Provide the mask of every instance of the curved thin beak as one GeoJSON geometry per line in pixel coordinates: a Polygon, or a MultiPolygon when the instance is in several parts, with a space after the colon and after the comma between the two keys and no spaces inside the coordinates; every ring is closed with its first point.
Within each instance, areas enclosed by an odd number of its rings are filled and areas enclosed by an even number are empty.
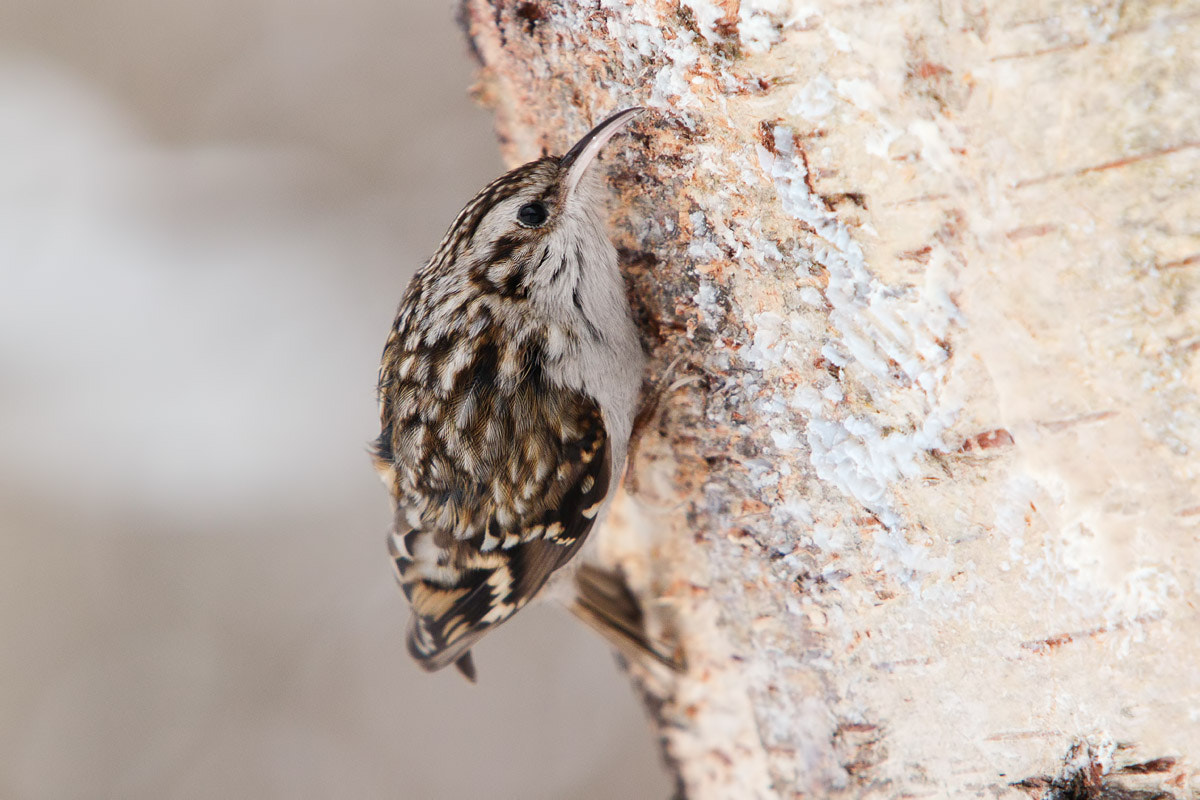
{"type": "Polygon", "coordinates": [[[615,113],[597,125],[577,142],[560,160],[561,166],[567,170],[565,185],[565,196],[570,196],[589,167],[605,144],[627,123],[644,110],[642,107],[631,107],[615,113]]]}

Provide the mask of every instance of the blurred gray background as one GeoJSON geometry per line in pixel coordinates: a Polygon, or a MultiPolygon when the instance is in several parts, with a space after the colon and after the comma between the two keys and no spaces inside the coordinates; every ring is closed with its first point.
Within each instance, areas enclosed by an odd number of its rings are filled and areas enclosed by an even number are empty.
{"type": "Polygon", "coordinates": [[[531,608],[476,649],[481,684],[472,688],[452,672],[423,675],[403,651],[405,612],[386,558],[386,495],[369,464],[365,445],[378,431],[373,388],[378,356],[402,288],[463,203],[501,170],[489,117],[466,98],[473,70],[450,3],[433,0],[110,0],[104,3],[4,0],[0,6],[0,716],[0,798],[655,798],[670,794],[644,714],[605,645],[555,607],[531,608]]]}

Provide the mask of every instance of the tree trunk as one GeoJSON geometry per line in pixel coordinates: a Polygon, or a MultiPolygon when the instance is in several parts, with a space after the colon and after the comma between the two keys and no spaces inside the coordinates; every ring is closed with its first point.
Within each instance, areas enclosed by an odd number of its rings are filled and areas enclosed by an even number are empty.
{"type": "Polygon", "coordinates": [[[659,420],[642,435],[632,477],[598,539],[602,557],[623,569],[660,640],[677,643],[689,667],[674,677],[655,665],[633,664],[687,798],[1200,797],[1200,577],[1200,9],[1193,3],[956,0],[889,3],[765,0],[601,0],[576,4],[467,0],[462,17],[483,67],[478,93],[495,111],[506,157],[514,164],[562,148],[612,110],[640,103],[651,110],[608,148],[613,227],[656,373],[682,355],[659,420]]]}

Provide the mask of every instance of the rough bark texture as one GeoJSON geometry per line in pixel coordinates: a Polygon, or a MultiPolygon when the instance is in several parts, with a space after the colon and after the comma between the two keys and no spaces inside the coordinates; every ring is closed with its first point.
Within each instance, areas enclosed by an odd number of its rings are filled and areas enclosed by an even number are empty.
{"type": "Polygon", "coordinates": [[[680,353],[679,377],[696,379],[668,396],[661,422],[641,439],[634,482],[600,535],[602,556],[624,568],[662,638],[680,643],[690,668],[677,678],[634,664],[688,797],[1200,797],[1200,572],[1200,11],[1194,2],[915,0],[887,4],[754,0],[599,0],[578,4],[467,0],[462,16],[482,64],[481,98],[495,109],[506,156],[513,163],[562,148],[612,109],[639,103],[652,109],[607,156],[614,193],[612,221],[657,370],[680,353]]]}

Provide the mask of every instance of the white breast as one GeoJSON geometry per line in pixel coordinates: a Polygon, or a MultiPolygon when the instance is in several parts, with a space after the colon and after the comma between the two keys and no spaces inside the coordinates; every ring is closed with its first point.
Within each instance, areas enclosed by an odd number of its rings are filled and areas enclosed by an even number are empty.
{"type": "Polygon", "coordinates": [[[645,359],[631,313],[616,253],[597,214],[583,211],[577,223],[550,241],[552,264],[558,258],[566,258],[570,273],[535,295],[535,302],[551,317],[575,331],[578,347],[569,349],[548,371],[550,376],[568,387],[578,389],[596,400],[604,416],[613,464],[613,487],[618,483],[639,398],[645,359]]]}

